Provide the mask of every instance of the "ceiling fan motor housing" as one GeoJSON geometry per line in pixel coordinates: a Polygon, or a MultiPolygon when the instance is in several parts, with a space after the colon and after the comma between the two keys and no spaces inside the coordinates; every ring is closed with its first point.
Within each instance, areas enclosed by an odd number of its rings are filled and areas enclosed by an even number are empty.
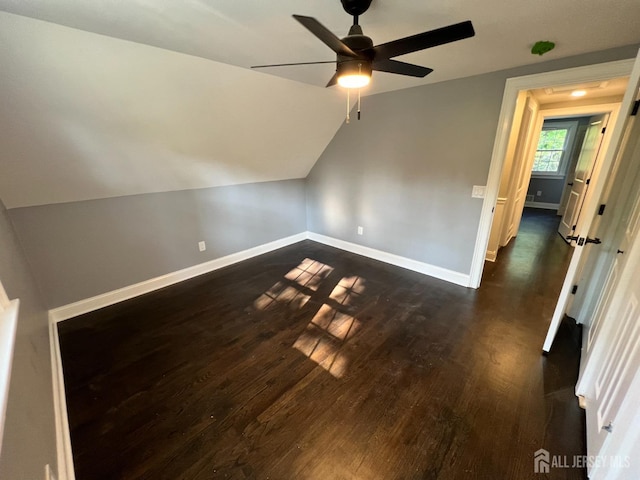
{"type": "Polygon", "coordinates": [[[366,56],[366,51],[373,49],[373,42],[371,38],[362,34],[362,30],[357,26],[354,27],[358,27],[359,32],[355,33],[353,26],[351,29],[348,36],[341,39],[343,43],[353,50],[355,53],[362,54],[362,56],[366,56]]]}
{"type": "Polygon", "coordinates": [[[343,38],[342,42],[360,56],[356,58],[355,57],[337,54],[337,72],[338,76],[349,74],[355,74],[360,73],[371,76],[372,72],[372,62],[373,58],[372,54],[373,42],[370,37],[364,36],[359,26],[355,25],[351,29],[348,36],[343,38]]]}
{"type": "Polygon", "coordinates": [[[360,74],[365,75],[370,77],[372,74],[372,63],[370,60],[362,59],[355,59],[351,57],[342,57],[346,60],[338,60],[336,71],[338,77],[345,75],[353,75],[360,74]]]}

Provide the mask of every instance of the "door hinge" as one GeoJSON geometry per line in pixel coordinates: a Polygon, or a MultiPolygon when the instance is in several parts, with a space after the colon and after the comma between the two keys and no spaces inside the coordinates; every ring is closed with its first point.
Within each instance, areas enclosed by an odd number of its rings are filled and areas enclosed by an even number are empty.
{"type": "Polygon", "coordinates": [[[585,184],[588,185],[590,184],[590,180],[592,180],[590,178],[586,180],[585,184]]]}
{"type": "Polygon", "coordinates": [[[604,134],[606,131],[606,127],[603,127],[601,131],[601,134],[604,134]]]}
{"type": "Polygon", "coordinates": [[[578,285],[577,284],[572,287],[571,294],[575,295],[578,289],[578,285]]]}
{"type": "Polygon", "coordinates": [[[606,206],[606,204],[601,204],[598,211],[598,215],[602,216],[605,210],[606,206]]]}
{"type": "Polygon", "coordinates": [[[633,107],[631,112],[631,116],[636,116],[640,108],[640,100],[636,100],[633,107]]]}
{"type": "Polygon", "coordinates": [[[572,231],[575,231],[577,227],[577,224],[572,226],[572,231]]]}

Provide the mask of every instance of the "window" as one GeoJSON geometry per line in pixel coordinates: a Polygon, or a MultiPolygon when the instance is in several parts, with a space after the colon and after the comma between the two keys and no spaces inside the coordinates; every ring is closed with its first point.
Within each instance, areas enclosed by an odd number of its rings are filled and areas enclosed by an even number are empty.
{"type": "Polygon", "coordinates": [[[576,127],[576,122],[560,122],[549,123],[545,122],[542,129],[536,151],[532,171],[533,176],[551,176],[562,177],[566,172],[576,127]]]}

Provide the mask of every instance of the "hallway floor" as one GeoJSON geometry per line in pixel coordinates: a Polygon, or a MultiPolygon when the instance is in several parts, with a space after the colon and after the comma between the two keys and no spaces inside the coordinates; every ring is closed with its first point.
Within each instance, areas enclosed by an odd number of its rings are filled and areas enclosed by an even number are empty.
{"type": "Polygon", "coordinates": [[[585,479],[583,469],[552,468],[548,474],[534,474],[534,452],[542,448],[568,458],[584,454],[584,416],[572,391],[578,375],[580,328],[564,322],[550,355],[542,356],[541,348],[571,251],[554,230],[557,219],[539,212],[526,212],[519,236],[500,252],[497,263],[487,265],[481,289],[475,291],[309,241],[305,241],[209,274],[59,324],[76,475],[77,480],[124,479],[300,479],[317,480],[360,479],[585,479]]]}

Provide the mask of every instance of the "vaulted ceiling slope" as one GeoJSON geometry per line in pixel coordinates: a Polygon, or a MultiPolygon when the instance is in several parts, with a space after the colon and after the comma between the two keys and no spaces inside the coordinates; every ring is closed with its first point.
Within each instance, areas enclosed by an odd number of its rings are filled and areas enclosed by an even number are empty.
{"type": "Polygon", "coordinates": [[[344,113],[344,97],[337,92],[201,58],[70,28],[21,16],[0,12],[0,197],[9,208],[146,193],[305,177],[341,124],[344,113]]]}

